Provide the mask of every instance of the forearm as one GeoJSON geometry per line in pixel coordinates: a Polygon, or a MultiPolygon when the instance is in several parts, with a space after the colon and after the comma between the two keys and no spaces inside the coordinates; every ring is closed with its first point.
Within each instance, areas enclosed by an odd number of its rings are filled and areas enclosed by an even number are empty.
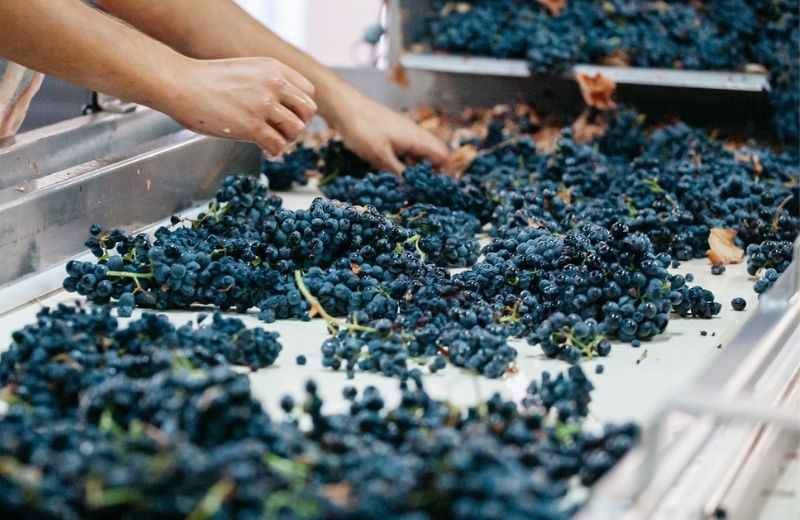
{"type": "Polygon", "coordinates": [[[85,5],[79,0],[3,0],[0,4],[0,55],[30,68],[77,84],[159,109],[169,94],[172,76],[181,62],[188,60],[166,46],[85,5]]]}
{"type": "Polygon", "coordinates": [[[195,58],[208,59],[261,56],[277,59],[301,73],[316,86],[315,99],[319,106],[319,113],[333,125],[337,125],[344,112],[341,102],[356,95],[356,91],[326,67],[271,32],[230,0],[96,0],[97,4],[109,12],[182,53],[195,58]]]}

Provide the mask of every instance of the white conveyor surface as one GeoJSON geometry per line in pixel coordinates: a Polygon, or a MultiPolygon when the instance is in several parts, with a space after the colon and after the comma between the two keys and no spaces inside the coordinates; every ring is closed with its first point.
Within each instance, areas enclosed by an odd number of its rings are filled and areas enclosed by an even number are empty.
{"type": "MultiPolygon", "coordinates": [[[[645,425],[656,414],[667,397],[690,380],[725,347],[725,341],[736,332],[758,302],[744,264],[729,266],[723,275],[712,276],[707,260],[694,260],[682,264],[675,272],[695,274],[695,282],[713,291],[722,306],[720,315],[710,320],[673,318],[665,333],[637,348],[616,342],[609,357],[583,361],[582,366],[596,387],[590,408],[592,421],[634,421],[645,425]],[[729,303],[734,296],[744,297],[748,303],[746,311],[733,311],[729,303]],[[595,366],[604,364],[605,373],[595,374],[595,366]]],[[[321,366],[320,346],[327,336],[325,322],[317,318],[309,322],[282,320],[272,324],[263,323],[252,313],[244,315],[232,313],[251,327],[262,327],[279,333],[283,349],[275,365],[250,374],[254,392],[271,413],[279,413],[278,400],[286,393],[302,398],[304,381],[313,378],[318,382],[328,411],[343,411],[348,404],[341,397],[341,390],[349,384],[361,389],[370,384],[378,387],[391,405],[399,399],[397,380],[370,373],[357,372],[354,379],[348,380],[344,371],[332,371],[321,366]],[[297,366],[295,359],[300,354],[307,356],[306,366],[297,366]]],[[[520,399],[531,379],[538,378],[542,371],[559,372],[569,367],[565,362],[546,358],[538,347],[529,346],[524,340],[512,340],[518,351],[518,373],[496,380],[473,375],[451,366],[436,374],[431,374],[422,366],[426,387],[434,397],[451,400],[455,405],[468,406],[498,391],[509,397],[520,399]]],[[[0,314],[0,352],[9,347],[11,333],[25,324],[34,322],[36,313],[44,305],[50,306],[79,299],[78,295],[66,293],[59,288],[65,274],[63,265],[0,289],[0,308],[14,302],[14,308],[0,314]]],[[[281,194],[286,208],[294,209],[305,208],[320,192],[312,185],[281,194]]],[[[209,312],[206,307],[195,311],[171,311],[164,313],[178,325],[193,320],[199,312],[209,312]]],[[[133,318],[147,311],[136,309],[133,318]]]]}

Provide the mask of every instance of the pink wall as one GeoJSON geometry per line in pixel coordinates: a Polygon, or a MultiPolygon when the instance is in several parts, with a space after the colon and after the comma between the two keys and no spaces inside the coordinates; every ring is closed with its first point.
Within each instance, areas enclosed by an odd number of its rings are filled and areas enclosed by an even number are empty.
{"type": "MultiPolygon", "coordinates": [[[[308,0],[308,29],[306,35],[306,49],[315,57],[324,63],[331,65],[355,65],[352,55],[353,43],[359,41],[366,27],[378,22],[379,10],[382,2],[378,0],[308,0]]],[[[363,60],[367,53],[366,49],[362,47],[358,55],[363,60]]]]}

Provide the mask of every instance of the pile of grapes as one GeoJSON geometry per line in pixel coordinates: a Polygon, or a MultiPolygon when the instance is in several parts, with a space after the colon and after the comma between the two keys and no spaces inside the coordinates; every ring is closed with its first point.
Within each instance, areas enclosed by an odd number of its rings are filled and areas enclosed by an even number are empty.
{"type": "Polygon", "coordinates": [[[446,121],[462,148],[475,153],[460,179],[435,173],[428,163],[408,168],[400,179],[389,173],[371,173],[335,141],[321,150],[300,149],[267,171],[292,170],[291,179],[304,179],[309,166],[323,171],[322,191],[331,200],[317,198],[308,209],[293,211],[281,208],[281,200],[253,177],[228,177],[207,210],[192,221],[173,216],[173,225],[156,230],[154,239],[95,228],[86,243],[98,258],[98,262],[69,262],[64,287],[100,304],[118,299],[119,314],[129,316],[133,306],[173,310],[199,304],[243,312],[256,307],[262,320],[325,318],[332,335],[322,346],[323,365],[353,374],[360,369],[403,378],[416,363],[436,372],[448,363],[495,378],[514,368],[517,351],[508,344],[509,337],[525,337],[533,345],[540,344],[547,355],[577,364],[582,357],[607,356],[614,338],[637,346],[663,332],[673,316],[711,318],[723,308],[711,292],[668,270],[685,260],[705,257],[716,236],[728,237],[726,259],[714,261],[716,273],[724,270],[722,263],[740,261],[746,246],[757,293],[766,290],[787,267],[800,224],[797,157],[754,145],[726,143],[681,123],[645,130],[642,118],[627,108],[605,113],[589,111],[554,137],[553,128],[545,128],[532,111],[520,106],[486,111],[468,121],[446,121]],[[482,248],[475,234],[484,231],[492,238],[482,248]],[[469,267],[454,275],[451,267],[469,267]]]}
{"type": "Polygon", "coordinates": [[[476,0],[461,2],[437,0],[429,26],[429,44],[434,50],[508,58],[526,58],[535,73],[551,74],[577,63],[589,63],[606,65],[715,70],[750,70],[761,67],[769,72],[777,124],[785,141],[796,145],[798,137],[798,114],[800,107],[800,5],[797,0],[674,0],[670,1],[614,0],[476,0]]]}
{"type": "Polygon", "coordinates": [[[552,378],[547,372],[531,384],[520,404],[495,396],[464,412],[426,394],[418,369],[408,372],[401,382],[402,399],[396,407],[387,407],[376,389],[368,386],[360,396],[354,387],[345,387],[344,398],[350,401],[349,413],[326,415],[314,382],[307,382],[304,403],[285,396],[280,402],[284,416],[270,417],[252,395],[248,376],[232,369],[231,363],[259,368],[270,365],[281,348],[273,334],[243,328],[240,321],[215,315],[210,322],[176,328],[163,316],[148,314],[121,327],[105,305],[86,309],[63,305],[39,312],[37,322],[14,333],[12,346],[0,356],[0,385],[5,406],[0,424],[0,511],[5,518],[77,519],[81,518],[392,519],[566,519],[575,511],[575,503],[565,498],[576,487],[589,486],[613,466],[638,439],[638,429],[633,424],[609,425],[593,430],[584,428],[592,386],[578,365],[552,378]]]}

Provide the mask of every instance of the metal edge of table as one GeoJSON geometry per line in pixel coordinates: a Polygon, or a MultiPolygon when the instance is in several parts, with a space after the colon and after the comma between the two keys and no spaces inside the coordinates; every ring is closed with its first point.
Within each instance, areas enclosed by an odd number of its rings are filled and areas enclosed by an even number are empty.
{"type": "MultiPolygon", "coordinates": [[[[713,90],[739,91],[759,94],[771,90],[767,76],[763,74],[727,71],[683,70],[672,69],[608,66],[585,64],[577,64],[572,67],[570,77],[576,74],[596,75],[601,74],[621,85],[632,85],[713,90]]],[[[491,58],[487,57],[415,53],[405,53],[400,56],[400,62],[405,68],[462,74],[520,77],[533,77],[525,60],[491,58]]]]}
{"type": "Polygon", "coordinates": [[[0,267],[0,284],[4,284],[52,265],[85,249],[83,244],[91,224],[101,222],[108,226],[134,230],[187,208],[212,196],[222,176],[239,173],[257,174],[260,167],[261,151],[254,145],[206,137],[183,130],[129,150],[123,155],[89,162],[24,183],[24,193],[10,187],[0,191],[0,247],[4,260],[0,267]]]}
{"type": "Polygon", "coordinates": [[[77,117],[27,132],[0,142],[0,189],[20,186],[24,183],[85,162],[114,154],[120,154],[129,149],[171,133],[177,132],[181,127],[167,116],[144,107],[139,107],[135,112],[120,114],[104,112],[77,117]]]}

